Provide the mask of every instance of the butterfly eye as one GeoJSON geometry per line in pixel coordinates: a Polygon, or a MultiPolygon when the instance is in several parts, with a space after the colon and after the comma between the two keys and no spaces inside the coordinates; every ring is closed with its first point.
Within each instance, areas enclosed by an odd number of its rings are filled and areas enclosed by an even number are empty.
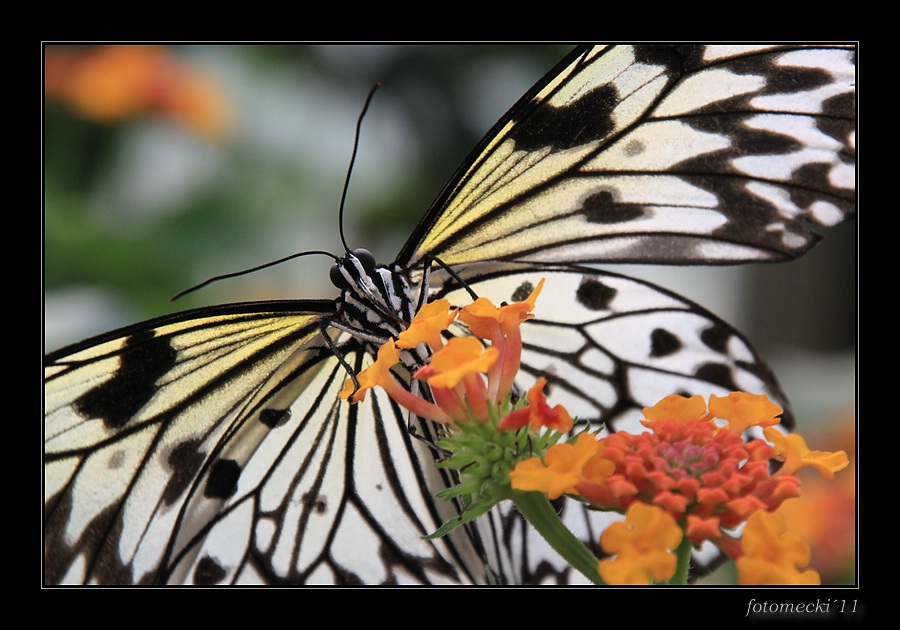
{"type": "Polygon", "coordinates": [[[331,283],[337,288],[340,289],[345,290],[350,288],[350,284],[341,271],[341,262],[339,261],[334,264],[330,270],[329,275],[331,283]]]}
{"type": "Polygon", "coordinates": [[[352,254],[359,260],[365,270],[370,274],[374,273],[376,266],[376,260],[373,254],[367,250],[362,248],[353,250],[352,254]]]}

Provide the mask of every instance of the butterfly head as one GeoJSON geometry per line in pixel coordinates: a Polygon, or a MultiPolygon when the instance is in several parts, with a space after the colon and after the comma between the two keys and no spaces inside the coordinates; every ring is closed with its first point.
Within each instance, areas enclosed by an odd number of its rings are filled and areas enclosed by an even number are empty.
{"type": "Polygon", "coordinates": [[[333,285],[339,289],[346,290],[358,285],[362,278],[371,278],[376,272],[376,261],[374,255],[366,249],[359,248],[352,251],[348,251],[345,256],[336,260],[330,271],[330,279],[333,285]]]}

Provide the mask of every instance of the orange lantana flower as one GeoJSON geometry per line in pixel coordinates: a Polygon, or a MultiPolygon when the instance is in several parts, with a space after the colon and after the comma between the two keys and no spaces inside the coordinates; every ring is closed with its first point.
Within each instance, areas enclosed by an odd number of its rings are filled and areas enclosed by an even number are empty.
{"type": "Polygon", "coordinates": [[[513,411],[506,415],[500,422],[498,426],[499,430],[516,430],[530,424],[532,431],[536,432],[543,427],[563,433],[572,429],[574,422],[563,405],[557,405],[551,408],[547,403],[543,390],[547,383],[546,378],[540,377],[526,395],[527,405],[513,411]]]}
{"type": "Polygon", "coordinates": [[[450,302],[445,299],[438,299],[424,305],[416,314],[408,329],[400,333],[396,345],[400,348],[411,349],[422,343],[426,343],[435,351],[443,347],[444,343],[441,333],[449,327],[456,317],[458,310],[450,310],[450,302]]]}
{"type": "Polygon", "coordinates": [[[727,428],[737,433],[743,433],[749,426],[757,426],[768,427],[779,423],[783,409],[770,401],[765,395],[754,395],[743,392],[733,392],[725,397],[719,397],[715,395],[710,395],[709,402],[709,410],[715,416],[728,421],[727,428]]]}
{"type": "Polygon", "coordinates": [[[672,550],[677,548],[683,537],[682,531],[672,516],[660,508],[636,502],[627,511],[625,521],[611,524],[602,534],[600,541],[603,550],[617,557],[599,561],[599,572],[605,583],[617,585],[639,585],[668,580],[674,575],[678,560],[672,550]]]}
{"type": "Polygon", "coordinates": [[[480,373],[486,373],[499,357],[499,351],[495,348],[490,347],[486,348],[479,340],[473,337],[454,337],[440,350],[433,355],[430,364],[433,369],[428,376],[428,384],[434,387],[453,388],[470,375],[480,373]]]}
{"type": "Polygon", "coordinates": [[[833,479],[834,473],[843,469],[849,465],[849,459],[844,451],[831,452],[810,450],[802,436],[798,434],[785,435],[774,428],[766,428],[764,432],[765,437],[774,444],[778,459],[784,462],[782,468],[779,472],[783,474],[792,474],[804,466],[810,466],[816,469],[827,479],[833,479]]]}
{"type": "Polygon", "coordinates": [[[809,546],[797,536],[786,532],[783,517],[779,514],[760,510],[750,516],[744,529],[742,537],[743,555],[736,560],[740,584],[801,584],[805,585],[820,584],[819,573],[812,569],[802,570],[810,561],[809,546]]]}
{"type": "MultiPolygon", "coordinates": [[[[549,448],[542,461],[536,457],[520,462],[509,475],[512,487],[518,490],[528,490],[546,493],[549,499],[555,499],[568,492],[572,492],[579,479],[584,465],[600,451],[600,445],[592,434],[580,433],[573,444],[565,443],[557,444],[549,448]]],[[[607,468],[611,472],[613,468],[611,462],[607,468]]]]}
{"type": "Polygon", "coordinates": [[[490,339],[492,347],[499,350],[501,358],[495,365],[488,376],[488,398],[496,404],[503,400],[511,391],[521,363],[522,342],[520,325],[533,317],[532,311],[544,283],[543,278],[525,300],[496,308],[487,298],[479,298],[461,310],[459,320],[467,324],[472,334],[483,339],[490,339]]]}
{"type": "Polygon", "coordinates": [[[443,410],[438,406],[420,397],[413,394],[392,375],[390,369],[399,362],[400,352],[393,340],[389,340],[379,349],[376,361],[356,376],[359,387],[351,379],[347,379],[340,395],[342,399],[349,400],[353,403],[358,403],[364,399],[366,391],[377,386],[382,388],[397,402],[421,417],[443,424],[449,424],[454,420],[443,410]]]}
{"type": "Polygon", "coordinates": [[[366,390],[379,386],[386,388],[390,387],[394,381],[390,373],[390,369],[399,362],[400,350],[396,348],[392,339],[380,347],[375,362],[357,375],[358,389],[352,379],[347,379],[341,393],[341,398],[355,403],[364,400],[366,390]]]}
{"type": "Polygon", "coordinates": [[[499,356],[499,351],[494,347],[485,348],[480,340],[473,337],[454,337],[432,356],[431,363],[419,369],[413,376],[419,379],[426,380],[431,389],[432,395],[436,403],[458,422],[468,421],[470,414],[483,423],[489,419],[487,387],[482,376],[495,364],[499,356]]]}

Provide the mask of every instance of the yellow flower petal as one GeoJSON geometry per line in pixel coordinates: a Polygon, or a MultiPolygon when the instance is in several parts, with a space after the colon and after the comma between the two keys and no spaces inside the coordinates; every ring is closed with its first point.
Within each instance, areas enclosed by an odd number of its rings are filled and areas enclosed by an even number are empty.
{"type": "Polygon", "coordinates": [[[728,429],[741,434],[750,426],[759,426],[766,427],[778,424],[783,409],[770,401],[765,395],[755,395],[743,392],[733,392],[723,398],[710,394],[709,405],[710,411],[717,417],[728,421],[728,429]]]}
{"type": "Polygon", "coordinates": [[[702,418],[706,413],[706,401],[699,395],[687,397],[676,394],[672,394],[664,398],[654,406],[643,409],[644,417],[648,420],[674,420],[678,422],[688,422],[702,418]]]}
{"type": "Polygon", "coordinates": [[[422,343],[426,343],[435,351],[443,347],[444,343],[441,333],[448,328],[457,315],[457,310],[450,310],[450,302],[445,299],[439,299],[424,305],[415,316],[408,329],[400,333],[396,345],[401,348],[413,348],[422,343]]]}
{"type": "Polygon", "coordinates": [[[400,350],[396,348],[392,338],[379,349],[376,361],[356,376],[359,384],[359,388],[354,395],[355,384],[348,378],[340,395],[345,400],[353,394],[351,402],[358,403],[364,399],[365,391],[379,385],[387,388],[388,382],[393,383],[393,378],[390,373],[390,369],[399,362],[400,350]]]}
{"type": "Polygon", "coordinates": [[[786,532],[783,516],[762,510],[753,514],[748,520],[742,535],[742,546],[744,553],[736,562],[740,584],[820,584],[819,574],[813,570],[801,570],[809,563],[810,557],[809,546],[797,536],[786,532]]]}
{"type": "Polygon", "coordinates": [[[599,569],[602,578],[609,584],[646,584],[668,580],[675,573],[677,558],[672,551],[680,544],[683,534],[675,519],[663,509],[636,501],[628,508],[625,521],[614,523],[605,530],[601,537],[601,547],[607,552],[617,556],[600,562],[599,569]]]}
{"type": "Polygon", "coordinates": [[[820,472],[826,479],[833,479],[835,473],[850,465],[845,451],[831,452],[810,450],[801,435],[796,433],[788,435],[783,434],[772,426],[763,430],[767,440],[773,443],[778,456],[784,463],[778,474],[793,474],[799,469],[805,466],[812,466],[820,472]]]}
{"type": "Polygon", "coordinates": [[[562,443],[550,447],[544,457],[544,462],[535,457],[517,464],[515,469],[509,474],[513,489],[544,492],[552,500],[572,490],[578,482],[582,468],[599,450],[599,444],[593,435],[584,432],[578,435],[574,444],[562,443]]]}
{"type": "Polygon", "coordinates": [[[428,378],[428,382],[431,386],[446,388],[453,388],[468,375],[479,373],[486,373],[499,357],[499,351],[492,347],[486,349],[476,337],[455,337],[449,340],[446,345],[432,356],[431,365],[436,373],[428,378]]]}

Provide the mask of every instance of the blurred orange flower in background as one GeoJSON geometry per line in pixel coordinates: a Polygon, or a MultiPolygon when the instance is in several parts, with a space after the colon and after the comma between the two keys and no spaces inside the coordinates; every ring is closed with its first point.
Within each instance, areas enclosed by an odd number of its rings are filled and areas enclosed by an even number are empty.
{"type": "Polygon", "coordinates": [[[788,529],[808,542],[812,550],[810,566],[821,574],[823,584],[854,583],[856,529],[855,454],[855,415],[849,412],[836,426],[832,432],[816,438],[816,442],[826,447],[845,450],[851,457],[850,467],[830,481],[816,474],[806,474],[803,479],[803,491],[802,496],[785,501],[777,511],[784,517],[788,529]]]}
{"type": "Polygon", "coordinates": [[[176,121],[204,139],[215,140],[227,134],[231,125],[232,113],[221,91],[208,77],[163,47],[142,45],[112,45],[83,49],[49,47],[44,51],[45,93],[47,101],[56,100],[67,103],[81,115],[91,120],[110,123],[150,114],[160,115],[176,121]]]}

